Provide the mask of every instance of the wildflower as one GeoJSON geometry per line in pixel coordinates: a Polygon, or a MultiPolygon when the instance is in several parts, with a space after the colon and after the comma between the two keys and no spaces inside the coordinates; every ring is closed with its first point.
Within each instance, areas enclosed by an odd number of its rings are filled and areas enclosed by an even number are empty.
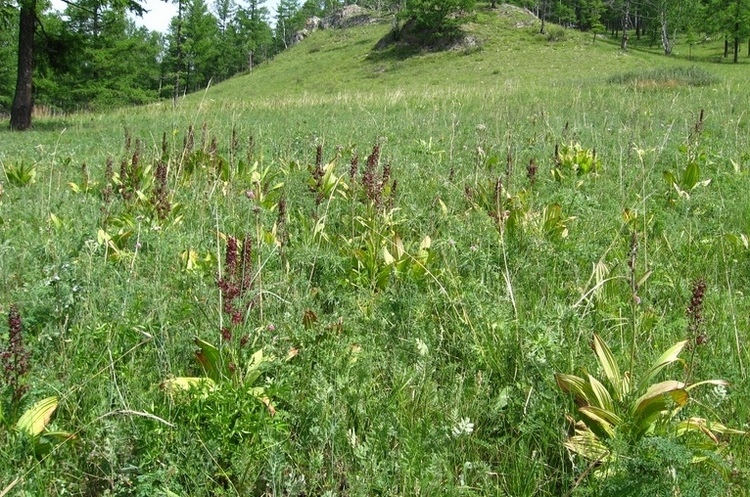
{"type": "Polygon", "coordinates": [[[237,134],[236,124],[233,124],[230,145],[230,153],[232,158],[236,157],[237,152],[239,148],[239,142],[237,134]]]}
{"type": "Polygon", "coordinates": [[[347,432],[347,439],[349,443],[352,448],[356,448],[359,444],[359,440],[355,430],[354,428],[350,428],[347,432]]]}
{"type": "Polygon", "coordinates": [[[459,421],[452,429],[452,433],[455,438],[458,438],[465,435],[467,436],[472,434],[474,430],[474,422],[473,424],[467,416],[466,418],[459,419],[459,421]]]}
{"type": "Polygon", "coordinates": [[[186,137],[184,138],[183,145],[184,155],[188,155],[192,152],[194,145],[194,129],[192,124],[189,124],[188,131],[186,137]]]}
{"type": "Polygon", "coordinates": [[[533,186],[534,182],[535,184],[538,167],[534,159],[532,157],[532,160],[531,158],[527,167],[527,176],[533,186]]]}
{"type": "Polygon", "coordinates": [[[286,214],[287,208],[286,199],[282,197],[279,201],[277,209],[278,209],[277,222],[277,232],[278,240],[282,247],[287,244],[286,219],[286,214]]]}
{"type": "Polygon", "coordinates": [[[28,389],[28,386],[24,384],[24,378],[30,370],[30,354],[26,349],[23,343],[21,318],[15,305],[11,305],[8,316],[8,327],[9,327],[7,348],[0,353],[0,362],[2,362],[3,370],[4,382],[12,391],[14,403],[18,402],[28,389]]]}
{"type": "Polygon", "coordinates": [[[703,313],[703,304],[705,296],[706,284],[704,280],[699,279],[694,282],[691,299],[686,311],[688,322],[688,337],[695,340],[695,345],[703,345],[708,341],[708,337],[702,328],[702,324],[704,320],[703,313]]]}
{"type": "Polygon", "coordinates": [[[102,190],[102,198],[105,204],[109,204],[111,200],[111,196],[113,191],[112,180],[114,175],[113,168],[113,161],[111,157],[108,157],[106,162],[105,171],[105,182],[107,186],[102,190]]]}
{"type": "Polygon", "coordinates": [[[721,402],[726,399],[727,395],[727,390],[725,386],[720,384],[719,385],[715,385],[712,392],[717,402],[716,401],[717,404],[721,402]]]}
{"type": "Polygon", "coordinates": [[[376,172],[379,166],[380,150],[380,146],[376,144],[373,149],[367,160],[367,164],[364,171],[362,181],[363,186],[364,186],[367,199],[373,202],[377,205],[379,204],[379,191],[376,179],[376,172]]]}
{"type": "Polygon", "coordinates": [[[153,204],[156,209],[158,218],[161,220],[165,220],[171,209],[171,205],[168,196],[169,193],[167,177],[168,169],[167,163],[161,159],[157,163],[155,174],[155,186],[153,192],[153,204]]]}

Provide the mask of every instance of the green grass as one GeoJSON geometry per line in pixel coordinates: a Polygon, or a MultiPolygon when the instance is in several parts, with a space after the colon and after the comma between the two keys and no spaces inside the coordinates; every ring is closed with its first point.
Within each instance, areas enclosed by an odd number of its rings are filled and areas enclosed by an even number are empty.
{"type": "MultiPolygon", "coordinates": [[[[185,98],[174,110],[168,103],[98,115],[83,114],[37,121],[34,132],[0,134],[2,170],[35,168],[37,174],[25,186],[0,175],[0,312],[17,303],[32,356],[27,403],[53,394],[61,397],[53,427],[78,434],[40,461],[7,418],[0,429],[0,482],[5,486],[22,476],[10,495],[383,495],[606,495],[673,490],[666,466],[675,466],[682,495],[711,495],[725,480],[709,468],[688,464],[679,444],[660,439],[613,449],[627,456],[610,481],[584,474],[587,462],[571,458],[562,444],[576,406],[556,387],[554,373],[598,372],[589,345],[593,332],[603,335],[622,364],[629,364],[632,342],[636,343],[636,376],[672,343],[688,338],[687,308],[694,280],[707,283],[703,328],[710,340],[685,356],[695,380],[723,377],[732,383],[725,398],[699,390],[683,414],[708,416],[736,428],[748,428],[748,356],[743,340],[748,321],[750,207],[746,195],[749,163],[745,66],[664,57],[639,46],[624,54],[615,42],[569,31],[561,41],[549,42],[534,26],[516,27],[518,11],[502,15],[482,10],[466,28],[479,40],[479,47],[438,53],[372,49],[390,28],[388,24],[317,33],[257,70],[185,98]],[[171,397],[160,385],[167,378],[203,375],[195,356],[194,336],[217,345],[241,369],[258,348],[276,357],[253,386],[263,386],[277,414],[229,379],[207,395],[171,397]],[[141,174],[141,199],[124,200],[116,187],[106,203],[106,161],[118,175],[123,160],[131,166],[137,138],[141,141],[140,166],[169,165],[169,200],[181,208],[160,221],[153,207],[152,171],[141,174]],[[252,239],[252,280],[236,304],[242,311],[241,322],[230,326],[216,284],[229,236],[252,239]],[[553,179],[555,146],[578,142],[602,160],[599,173],[553,179]],[[362,174],[374,145],[381,144],[380,168],[389,163],[396,190],[385,189],[379,208],[367,200],[362,174]],[[668,74],[695,71],[708,85],[612,85],[610,78],[658,71],[668,74]],[[664,179],[664,170],[680,176],[692,160],[710,183],[680,195],[664,179]],[[317,145],[339,180],[315,187],[317,145]],[[632,232],[637,240],[635,266],[640,304],[634,307],[629,268],[632,232]],[[194,126],[194,151],[183,153],[189,125],[194,126]],[[107,249],[99,230],[123,241],[107,249]],[[360,157],[355,181],[349,175],[352,155],[360,157]],[[283,228],[279,226],[278,202],[287,202],[283,228]],[[231,327],[232,341],[221,342],[221,325],[231,327]],[[216,172],[221,159],[228,165],[227,182],[216,172]],[[533,183],[526,174],[531,159],[538,167],[533,183]],[[419,247],[430,236],[429,258],[419,247]],[[503,187],[501,199],[494,197],[499,177],[503,187]],[[545,224],[556,205],[561,216],[545,224]]],[[[726,437],[726,494],[746,495],[750,451],[745,436],[726,437]]],[[[666,377],[683,378],[684,370],[675,365],[666,377]]]]}

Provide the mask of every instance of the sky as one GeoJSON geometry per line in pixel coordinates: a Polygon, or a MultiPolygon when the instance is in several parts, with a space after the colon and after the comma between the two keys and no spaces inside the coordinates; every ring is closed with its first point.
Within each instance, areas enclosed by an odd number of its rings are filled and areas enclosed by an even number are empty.
{"type": "MultiPolygon", "coordinates": [[[[176,15],[177,5],[171,1],[166,2],[162,0],[144,0],[143,5],[149,12],[144,14],[142,18],[138,17],[134,17],[135,21],[138,26],[144,26],[151,31],[157,31],[163,33],[167,33],[171,19],[176,15]]],[[[278,0],[267,0],[264,4],[272,14],[275,12],[278,0]]],[[[52,4],[54,9],[61,11],[65,9],[66,4],[59,0],[52,0],[52,4]]],[[[210,8],[213,0],[206,0],[210,8]]]]}

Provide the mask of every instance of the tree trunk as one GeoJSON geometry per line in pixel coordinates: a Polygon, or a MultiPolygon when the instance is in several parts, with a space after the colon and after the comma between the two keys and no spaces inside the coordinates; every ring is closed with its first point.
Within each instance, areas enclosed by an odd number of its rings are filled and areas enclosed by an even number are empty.
{"type": "Polygon", "coordinates": [[[626,50],[629,38],[628,33],[630,26],[630,1],[626,0],[625,5],[625,9],[623,15],[623,20],[622,24],[623,28],[623,32],[621,42],[621,49],[626,50]]]}
{"type": "Polygon", "coordinates": [[[173,106],[176,106],[180,95],[180,80],[182,69],[183,60],[182,47],[182,24],[183,4],[182,0],[178,0],[177,27],[177,33],[176,37],[177,47],[177,63],[173,93],[173,106]]]}
{"type": "Polygon", "coordinates": [[[725,35],[724,46],[724,58],[726,58],[728,57],[729,47],[729,43],[727,35],[725,35]]]}
{"type": "Polygon", "coordinates": [[[636,11],[635,16],[635,29],[636,39],[639,40],[641,39],[642,29],[642,19],[638,11],[636,11]]]}
{"type": "Polygon", "coordinates": [[[662,44],[665,55],[670,55],[672,51],[672,48],[668,33],[667,20],[666,13],[663,9],[660,16],[661,24],[661,32],[662,44]]]}
{"type": "Polygon", "coordinates": [[[20,13],[17,79],[16,90],[11,112],[10,129],[15,130],[28,130],[31,126],[33,99],[32,87],[33,79],[33,56],[36,0],[31,0],[27,2],[20,1],[20,13]]]}
{"type": "Polygon", "coordinates": [[[735,24],[734,49],[734,57],[733,61],[734,63],[738,63],[739,46],[739,35],[738,37],[739,29],[739,24],[737,21],[735,24]]]}

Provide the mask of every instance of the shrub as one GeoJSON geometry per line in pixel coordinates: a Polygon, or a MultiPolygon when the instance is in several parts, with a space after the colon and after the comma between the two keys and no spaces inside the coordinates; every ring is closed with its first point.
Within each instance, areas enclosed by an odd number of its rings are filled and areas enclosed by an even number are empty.
{"type": "Polygon", "coordinates": [[[401,12],[400,17],[412,23],[415,32],[423,34],[427,38],[437,38],[454,34],[458,29],[462,19],[456,14],[463,12],[470,12],[474,10],[476,0],[410,0],[401,12]]]}

